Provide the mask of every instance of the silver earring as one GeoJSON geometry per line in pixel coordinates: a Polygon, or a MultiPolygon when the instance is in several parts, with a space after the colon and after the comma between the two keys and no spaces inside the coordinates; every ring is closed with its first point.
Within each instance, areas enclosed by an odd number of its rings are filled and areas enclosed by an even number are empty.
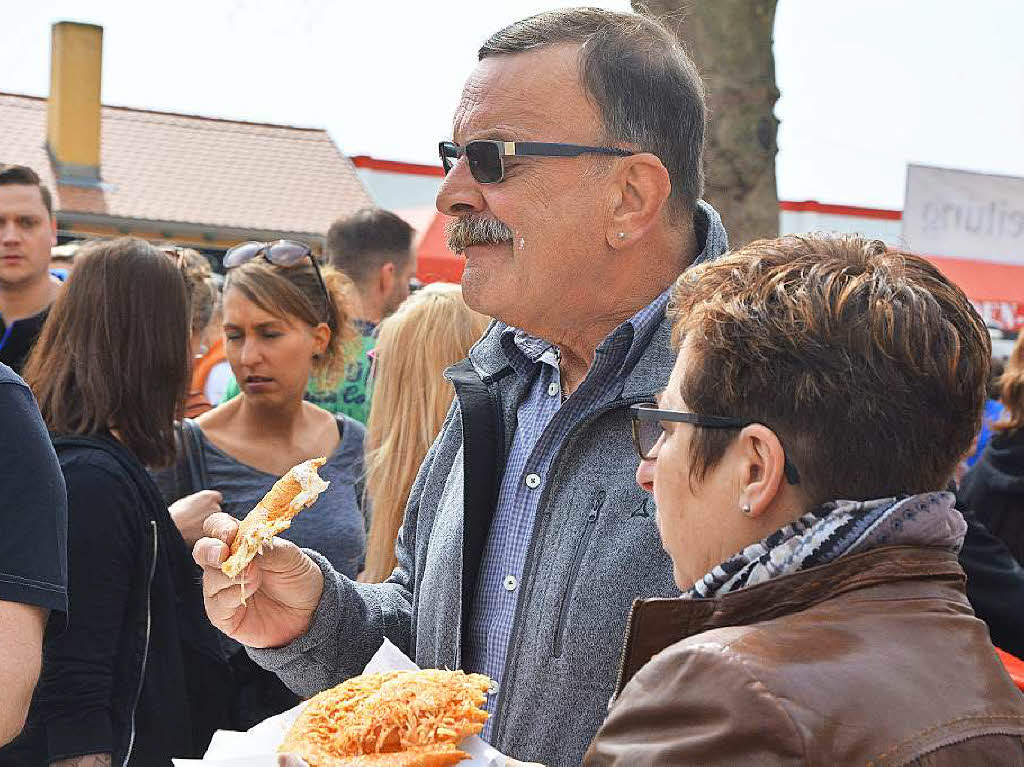
{"type": "Polygon", "coordinates": [[[621,240],[625,238],[625,236],[626,236],[624,232],[620,232],[616,233],[617,238],[621,240]]]}
{"type": "Polygon", "coordinates": [[[744,504],[741,508],[741,512],[745,515],[749,516],[751,513],[751,506],[748,504],[744,504]]]}

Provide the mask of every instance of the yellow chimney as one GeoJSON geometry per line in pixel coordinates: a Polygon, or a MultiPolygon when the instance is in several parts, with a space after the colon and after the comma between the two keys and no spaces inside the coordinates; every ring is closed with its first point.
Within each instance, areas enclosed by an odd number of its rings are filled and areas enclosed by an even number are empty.
{"type": "Polygon", "coordinates": [[[101,143],[100,108],[102,42],[102,26],[64,21],[52,24],[51,82],[48,110],[47,144],[59,181],[96,182],[100,176],[100,149],[101,143]]]}

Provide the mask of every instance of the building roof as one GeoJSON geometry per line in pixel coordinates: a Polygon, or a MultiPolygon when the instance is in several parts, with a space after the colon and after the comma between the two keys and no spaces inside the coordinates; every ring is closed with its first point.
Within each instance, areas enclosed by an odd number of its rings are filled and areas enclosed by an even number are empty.
{"type": "Polygon", "coordinates": [[[334,220],[373,203],[349,159],[341,153],[324,130],[217,119],[120,107],[102,106],[101,186],[93,188],[57,184],[45,143],[47,132],[47,100],[39,97],[0,93],[0,162],[32,166],[54,193],[57,212],[236,229],[323,234],[334,220]]]}

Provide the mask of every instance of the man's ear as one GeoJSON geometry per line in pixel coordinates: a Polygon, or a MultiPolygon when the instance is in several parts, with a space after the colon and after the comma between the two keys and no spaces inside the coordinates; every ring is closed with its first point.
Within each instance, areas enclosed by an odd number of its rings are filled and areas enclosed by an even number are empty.
{"type": "Polygon", "coordinates": [[[644,235],[655,225],[671,193],[671,181],[667,170],[659,158],[650,153],[642,152],[616,161],[610,217],[606,240],[613,249],[633,244],[644,235]]]}
{"type": "Polygon", "coordinates": [[[51,237],[50,248],[54,247],[58,244],[57,227],[57,221],[55,216],[51,216],[51,237]]]}
{"type": "Polygon", "coordinates": [[[378,288],[381,295],[386,296],[391,295],[397,277],[395,264],[392,262],[387,262],[380,267],[378,277],[378,288]]]}

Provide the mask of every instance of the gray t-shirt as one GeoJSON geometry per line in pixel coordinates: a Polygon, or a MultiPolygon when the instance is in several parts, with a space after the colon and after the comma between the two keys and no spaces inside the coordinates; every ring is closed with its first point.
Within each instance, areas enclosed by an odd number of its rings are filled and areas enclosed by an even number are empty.
{"type": "MultiPolygon", "coordinates": [[[[347,416],[337,415],[342,432],[338,447],[318,473],[330,484],[317,501],[294,518],[290,528],[279,535],[301,547],[314,549],[324,555],[339,572],[353,579],[362,568],[365,556],[366,522],[362,508],[364,483],[363,446],[366,427],[347,416]]],[[[201,440],[209,481],[209,489],[219,490],[223,497],[221,510],[241,520],[263,497],[279,477],[240,462],[213,445],[203,433],[201,440]]],[[[174,467],[157,472],[156,478],[162,490],[167,483],[174,484],[174,467]]]]}

